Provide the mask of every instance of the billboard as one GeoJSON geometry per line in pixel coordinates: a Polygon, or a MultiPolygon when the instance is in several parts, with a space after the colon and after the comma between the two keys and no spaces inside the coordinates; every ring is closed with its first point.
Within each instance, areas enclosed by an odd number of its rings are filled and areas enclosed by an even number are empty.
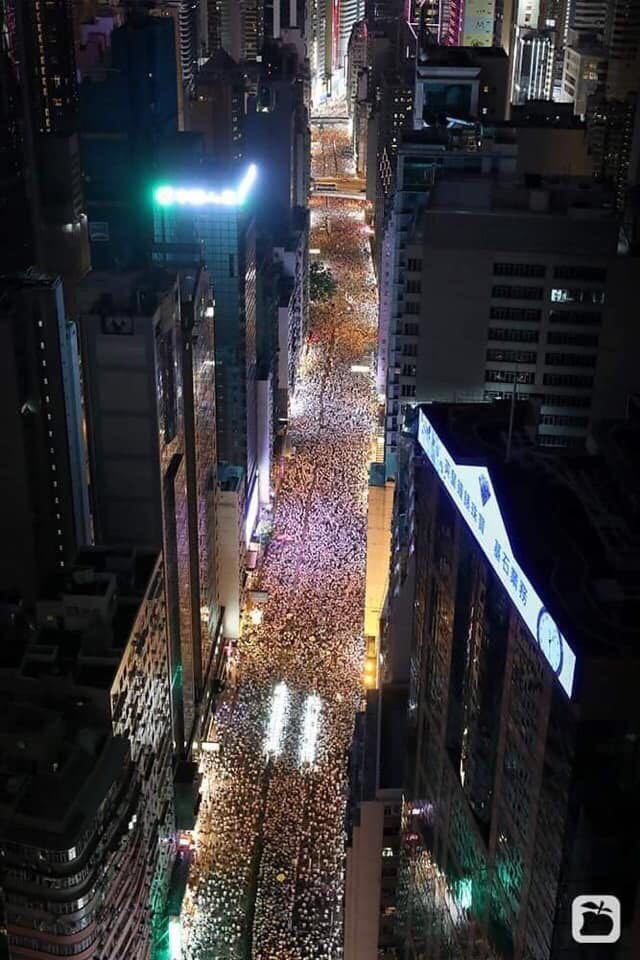
{"type": "Polygon", "coordinates": [[[464,10],[462,41],[462,46],[472,46],[491,47],[493,43],[495,8],[495,0],[467,0],[464,10]]]}
{"type": "Polygon", "coordinates": [[[458,464],[450,455],[424,412],[419,410],[418,441],[454,503],[504,587],[512,603],[527,627],[536,645],[552,669],[564,691],[571,698],[573,686],[576,658],[574,653],[527,577],[514,553],[487,466],[458,464]]]}

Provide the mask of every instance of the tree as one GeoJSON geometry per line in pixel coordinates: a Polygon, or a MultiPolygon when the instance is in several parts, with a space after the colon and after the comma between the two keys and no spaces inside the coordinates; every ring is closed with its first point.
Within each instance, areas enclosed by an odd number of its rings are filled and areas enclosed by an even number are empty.
{"type": "Polygon", "coordinates": [[[317,262],[313,262],[310,267],[310,300],[316,302],[318,301],[325,302],[332,298],[337,288],[337,284],[330,271],[324,264],[317,262]]]}

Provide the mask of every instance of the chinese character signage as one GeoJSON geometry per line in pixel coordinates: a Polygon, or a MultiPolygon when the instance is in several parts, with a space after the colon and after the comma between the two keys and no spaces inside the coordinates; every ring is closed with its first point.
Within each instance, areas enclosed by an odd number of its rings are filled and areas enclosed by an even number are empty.
{"type": "Polygon", "coordinates": [[[575,667],[575,656],[522,569],[513,552],[487,467],[457,464],[449,454],[424,412],[420,409],[418,438],[421,446],[504,587],[543,655],[553,670],[567,695],[571,696],[575,667]]]}

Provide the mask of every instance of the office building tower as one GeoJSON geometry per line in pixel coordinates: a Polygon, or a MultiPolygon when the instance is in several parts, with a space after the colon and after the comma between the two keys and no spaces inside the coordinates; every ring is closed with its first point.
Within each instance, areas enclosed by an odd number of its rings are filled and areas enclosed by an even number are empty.
{"type": "Polygon", "coordinates": [[[607,56],[606,51],[599,39],[595,39],[589,34],[581,34],[570,30],[568,43],[565,49],[562,82],[560,100],[573,103],[575,113],[584,118],[587,112],[589,98],[602,88],[606,76],[607,64],[607,56]]]}
{"type": "Polygon", "coordinates": [[[246,117],[247,158],[256,163],[260,171],[261,181],[268,185],[268,190],[256,210],[257,223],[260,230],[273,236],[288,228],[295,210],[306,206],[309,193],[310,173],[310,143],[309,112],[305,101],[306,73],[305,64],[301,63],[293,46],[281,42],[265,45],[263,70],[258,86],[254,107],[246,117]]]}
{"type": "Polygon", "coordinates": [[[355,733],[350,755],[345,888],[344,960],[373,960],[378,957],[395,957],[403,945],[395,922],[398,899],[401,833],[402,791],[404,780],[404,742],[406,726],[407,696],[405,688],[388,686],[383,690],[371,690],[367,692],[366,709],[356,716],[355,733]]]}
{"type": "Polygon", "coordinates": [[[623,100],[633,93],[638,94],[640,70],[640,0],[614,0],[607,4],[603,35],[603,40],[608,59],[606,85],[606,95],[610,100],[623,100]]]}
{"type": "Polygon", "coordinates": [[[245,61],[254,62],[259,62],[261,56],[265,33],[264,24],[264,0],[220,0],[220,31],[222,48],[237,62],[245,61]]]}
{"type": "Polygon", "coordinates": [[[523,104],[530,100],[551,100],[553,91],[553,74],[555,58],[555,36],[553,32],[517,27],[514,49],[515,57],[511,103],[518,105],[523,104]]]}
{"type": "Polygon", "coordinates": [[[396,522],[406,534],[392,568],[390,619],[408,617],[412,628],[404,634],[409,651],[407,766],[401,852],[399,914],[407,957],[440,956],[523,960],[578,959],[586,946],[572,939],[572,900],[586,891],[607,890],[622,902],[622,939],[611,955],[622,958],[638,921],[638,876],[628,851],[637,834],[632,798],[636,789],[627,747],[639,734],[635,709],[638,632],[634,586],[640,567],[632,453],[638,441],[637,425],[612,425],[600,442],[598,456],[561,457],[535,448],[536,414],[528,404],[517,404],[513,419],[506,404],[434,404],[418,408],[401,443],[396,522]],[[407,587],[400,602],[400,578],[407,587]]]}
{"type": "Polygon", "coordinates": [[[12,223],[12,230],[0,230],[0,257],[5,273],[25,269],[34,261],[33,232],[30,208],[27,195],[28,178],[27,161],[27,146],[22,118],[23,105],[18,64],[17,33],[13,6],[5,2],[0,7],[0,218],[3,223],[12,223]]]}
{"type": "Polygon", "coordinates": [[[151,209],[148,200],[154,168],[161,143],[178,131],[178,116],[174,22],[171,17],[139,15],[112,31],[108,66],[95,71],[83,81],[80,91],[80,141],[85,184],[93,269],[126,269],[145,265],[149,260],[152,235],[151,209]]]}
{"type": "Polygon", "coordinates": [[[18,43],[20,52],[20,62],[25,64],[26,69],[22,76],[22,82],[26,84],[29,112],[32,118],[36,133],[73,133],[77,126],[77,108],[78,98],[72,6],[71,0],[27,0],[14,8],[16,18],[18,43]]]}
{"type": "Polygon", "coordinates": [[[5,235],[16,233],[6,245],[5,269],[26,269],[34,265],[43,273],[62,276],[67,309],[73,309],[73,287],[89,268],[89,251],[77,138],[74,133],[77,126],[77,85],[71,4],[64,1],[47,3],[29,2],[3,4],[0,79],[2,94],[0,141],[1,161],[5,167],[4,203],[15,227],[5,235]]]}
{"type": "Polygon", "coordinates": [[[452,143],[452,131],[445,131],[404,160],[388,264],[389,296],[380,305],[388,310],[389,324],[381,314],[380,337],[388,330],[386,461],[392,474],[402,407],[408,403],[511,395],[538,396],[541,402],[539,442],[549,445],[582,445],[594,421],[624,415],[628,396],[637,388],[637,374],[627,357],[637,349],[629,306],[636,260],[618,251],[618,222],[607,192],[587,181],[572,178],[519,175],[514,132],[500,128],[485,131],[480,148],[467,127],[460,128],[457,147],[441,148],[452,143]]]}
{"type": "Polygon", "coordinates": [[[246,85],[244,70],[221,47],[203,65],[196,76],[194,96],[187,103],[187,130],[203,134],[203,145],[209,157],[217,164],[230,165],[243,157],[246,85]]]}
{"type": "Polygon", "coordinates": [[[224,664],[217,582],[215,387],[213,343],[213,300],[208,275],[201,269],[180,275],[156,270],[138,273],[91,273],[79,288],[79,315],[95,541],[105,545],[142,545],[162,549],[165,569],[175,750],[179,756],[189,753],[194,737],[198,739],[212,708],[211,691],[221,681],[224,664]]]}
{"type": "Polygon", "coordinates": [[[161,182],[154,195],[154,262],[177,266],[204,262],[211,278],[216,300],[216,325],[215,334],[217,454],[219,463],[227,463],[242,470],[248,541],[255,525],[257,500],[256,395],[256,284],[255,226],[252,196],[257,173],[254,165],[239,169],[235,183],[200,172],[175,174],[161,182]]]}
{"type": "Polygon", "coordinates": [[[612,186],[615,194],[615,201],[617,209],[622,212],[627,203],[630,186],[630,176],[632,148],[638,101],[636,95],[630,95],[624,100],[609,100],[603,95],[595,95],[588,100],[587,127],[590,153],[593,159],[593,172],[597,179],[612,186]]]}
{"type": "Polygon", "coordinates": [[[61,281],[33,272],[0,278],[0,317],[2,372],[0,379],[4,422],[2,464],[2,530],[5,547],[1,559],[0,590],[18,595],[31,603],[51,574],[66,569],[81,544],[90,542],[85,454],[83,438],[76,331],[65,313],[61,281]]]}
{"type": "Polygon", "coordinates": [[[82,550],[69,574],[53,579],[41,593],[32,621],[4,625],[0,664],[2,771],[9,786],[0,800],[0,847],[2,851],[2,884],[0,895],[10,957],[75,956],[90,958],[148,960],[153,928],[161,919],[175,848],[166,616],[161,558],[154,551],[82,550]]]}
{"type": "Polygon", "coordinates": [[[605,23],[607,4],[607,0],[576,0],[571,5],[571,10],[569,20],[569,28],[575,32],[596,35],[602,33],[605,23]]]}

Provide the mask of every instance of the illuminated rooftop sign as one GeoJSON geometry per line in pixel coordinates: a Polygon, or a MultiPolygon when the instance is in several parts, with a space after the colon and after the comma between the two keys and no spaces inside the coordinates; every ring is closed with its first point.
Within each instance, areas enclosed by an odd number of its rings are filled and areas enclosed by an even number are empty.
{"type": "Polygon", "coordinates": [[[154,192],[155,202],[160,206],[175,206],[199,207],[208,205],[219,206],[241,206],[248,196],[251,189],[257,178],[258,172],[255,164],[251,164],[234,190],[229,188],[219,191],[198,187],[177,187],[164,184],[157,187],[154,192]]]}
{"type": "Polygon", "coordinates": [[[505,589],[509,597],[568,696],[572,694],[576,657],[523,571],[514,554],[487,467],[458,464],[450,455],[424,412],[419,410],[418,438],[421,446],[505,589]]]}

